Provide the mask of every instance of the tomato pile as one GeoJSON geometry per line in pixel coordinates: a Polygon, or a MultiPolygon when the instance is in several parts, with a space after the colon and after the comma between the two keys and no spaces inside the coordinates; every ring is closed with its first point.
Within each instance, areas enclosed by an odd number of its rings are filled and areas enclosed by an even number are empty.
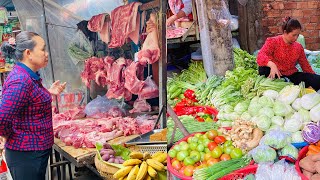
{"type": "Polygon", "coordinates": [[[204,134],[200,133],[196,133],[195,135],[188,138],[187,141],[183,141],[173,147],[168,153],[171,159],[171,164],[173,168],[181,174],[191,177],[193,174],[194,170],[199,169],[210,166],[220,161],[224,161],[232,159],[241,158],[242,156],[242,150],[233,146],[232,141],[226,140],[224,136],[220,136],[216,130],[210,130],[204,134]]]}

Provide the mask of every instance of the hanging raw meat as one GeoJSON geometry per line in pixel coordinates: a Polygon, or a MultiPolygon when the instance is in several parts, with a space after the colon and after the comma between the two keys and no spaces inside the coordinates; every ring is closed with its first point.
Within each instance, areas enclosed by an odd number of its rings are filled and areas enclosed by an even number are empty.
{"type": "Polygon", "coordinates": [[[93,80],[99,79],[101,75],[101,71],[105,70],[104,69],[104,63],[102,58],[92,57],[86,60],[85,61],[85,66],[83,72],[81,72],[81,78],[83,82],[84,82],[86,86],[90,88],[90,81],[93,80]],[[96,76],[97,74],[96,74],[98,71],[98,79],[96,76]]]}
{"type": "Polygon", "coordinates": [[[130,66],[126,68],[125,73],[125,82],[124,87],[134,94],[138,94],[142,89],[144,85],[143,76],[144,66],[142,65],[138,62],[132,62],[130,66]]]}
{"type": "Polygon", "coordinates": [[[133,109],[128,112],[132,113],[148,112],[152,111],[151,110],[151,107],[149,103],[144,99],[138,99],[134,102],[133,109]]]}
{"type": "Polygon", "coordinates": [[[150,99],[155,98],[159,96],[159,91],[158,87],[155,83],[151,78],[151,76],[150,76],[145,80],[144,85],[140,92],[138,94],[139,99],[150,99]]]}
{"type": "MultiPolygon", "coordinates": [[[[160,51],[158,43],[158,35],[157,28],[153,28],[153,30],[147,35],[146,39],[143,44],[142,51],[141,49],[138,53],[138,59],[141,64],[148,64],[146,63],[152,64],[156,62],[160,57],[160,51]]],[[[151,14],[150,17],[148,25],[153,24],[155,24],[156,20],[156,18],[155,14],[151,14]]]]}
{"type": "Polygon", "coordinates": [[[103,13],[103,14],[96,15],[92,17],[89,21],[87,26],[90,31],[94,32],[98,32],[102,41],[106,43],[109,43],[110,39],[110,18],[108,14],[103,13]]]}

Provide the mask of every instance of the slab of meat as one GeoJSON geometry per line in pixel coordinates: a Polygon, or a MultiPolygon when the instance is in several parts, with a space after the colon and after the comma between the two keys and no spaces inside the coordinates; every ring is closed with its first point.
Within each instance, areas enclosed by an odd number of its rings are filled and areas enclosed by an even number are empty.
{"type": "MultiPolygon", "coordinates": [[[[141,49],[138,53],[138,59],[141,64],[148,64],[146,63],[152,64],[156,62],[160,57],[160,51],[158,43],[158,35],[157,28],[153,28],[153,30],[147,35],[146,39],[143,44],[142,51],[141,49]]],[[[150,20],[150,24],[155,24],[156,20],[155,14],[151,14],[150,17],[149,22],[150,20]]]]}
{"type": "Polygon", "coordinates": [[[179,28],[167,28],[166,33],[166,35],[167,39],[178,38],[182,36],[183,36],[183,34],[188,30],[185,28],[177,27],[179,28]]]}
{"type": "Polygon", "coordinates": [[[111,24],[112,28],[111,41],[108,45],[109,48],[113,48],[120,47],[124,44],[127,38],[130,37],[137,45],[138,41],[139,29],[140,19],[138,13],[138,8],[141,3],[139,2],[134,2],[127,5],[121,6],[115,9],[111,12],[111,24]]]}
{"type": "Polygon", "coordinates": [[[128,117],[124,117],[126,118],[119,119],[117,123],[117,128],[121,130],[121,132],[122,130],[125,136],[126,136],[134,134],[140,134],[139,125],[136,119],[128,117]]]}
{"type": "Polygon", "coordinates": [[[85,147],[90,148],[94,148],[96,143],[97,142],[104,143],[110,140],[114,139],[123,135],[123,132],[118,130],[113,130],[115,131],[103,133],[101,132],[92,132],[85,135],[84,142],[85,147]]]}
{"type": "Polygon", "coordinates": [[[142,65],[138,62],[132,62],[130,66],[125,69],[125,82],[124,87],[134,94],[138,94],[142,89],[144,85],[143,76],[144,70],[144,66],[142,65]]]}
{"type": "Polygon", "coordinates": [[[96,15],[92,17],[89,21],[87,26],[90,31],[94,32],[98,32],[102,41],[106,43],[109,43],[110,39],[110,19],[108,15],[108,14],[103,13],[103,14],[96,15]]]}
{"type": "Polygon", "coordinates": [[[151,76],[149,76],[145,81],[144,85],[140,92],[138,94],[139,99],[150,99],[155,98],[159,96],[159,90],[157,86],[153,80],[152,81],[151,76]]]}
{"type": "Polygon", "coordinates": [[[138,99],[134,102],[133,109],[128,112],[133,113],[148,112],[152,111],[151,110],[151,107],[149,103],[146,103],[148,102],[144,99],[138,99]]]}
{"type": "Polygon", "coordinates": [[[102,58],[92,57],[86,60],[85,61],[85,65],[84,69],[81,73],[81,78],[83,82],[84,82],[86,86],[90,88],[90,81],[96,79],[96,72],[100,71],[99,70],[103,71],[104,69],[104,63],[102,58]]]}

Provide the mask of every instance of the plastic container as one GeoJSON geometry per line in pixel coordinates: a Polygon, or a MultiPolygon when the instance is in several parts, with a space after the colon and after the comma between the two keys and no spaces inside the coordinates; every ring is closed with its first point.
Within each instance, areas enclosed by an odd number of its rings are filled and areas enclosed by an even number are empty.
{"type": "Polygon", "coordinates": [[[293,143],[291,144],[297,148],[302,148],[308,145],[310,145],[306,142],[303,142],[299,143],[293,143]]]}
{"type": "Polygon", "coordinates": [[[308,180],[308,178],[304,175],[303,174],[299,165],[301,159],[303,159],[306,155],[308,151],[308,147],[310,146],[305,146],[299,153],[298,158],[295,164],[295,168],[301,178],[301,180],[308,180]]]}
{"type": "Polygon", "coordinates": [[[235,171],[225,176],[224,176],[218,180],[235,180],[242,179],[246,176],[250,174],[255,174],[257,170],[258,166],[259,165],[255,164],[253,165],[249,165],[241,169],[235,171]]]}

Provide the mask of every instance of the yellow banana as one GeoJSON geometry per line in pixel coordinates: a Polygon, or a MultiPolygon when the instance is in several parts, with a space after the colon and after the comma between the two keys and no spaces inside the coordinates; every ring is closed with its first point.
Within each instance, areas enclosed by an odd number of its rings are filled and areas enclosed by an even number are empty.
{"type": "Polygon", "coordinates": [[[164,169],[164,165],[161,163],[153,159],[149,159],[145,162],[147,162],[147,164],[153,168],[158,171],[163,171],[164,169]]]}
{"type": "Polygon", "coordinates": [[[151,158],[161,163],[163,163],[167,158],[167,153],[164,153],[160,154],[157,156],[153,158],[151,158]]]}
{"type": "Polygon", "coordinates": [[[143,160],[146,160],[151,158],[151,156],[149,152],[144,152],[143,155],[143,160]]]}
{"type": "Polygon", "coordinates": [[[151,180],[151,177],[147,174],[144,179],[145,180],[151,180]]]}
{"type": "Polygon", "coordinates": [[[124,177],[124,179],[122,180],[127,180],[128,176],[124,177]]]}
{"type": "Polygon", "coordinates": [[[132,166],[141,164],[142,161],[138,159],[128,159],[130,160],[126,160],[123,164],[125,166],[132,166]]]}
{"type": "Polygon", "coordinates": [[[165,152],[159,151],[157,152],[150,157],[154,158],[159,155],[165,152]]]}
{"type": "Polygon", "coordinates": [[[140,166],[140,168],[136,178],[136,180],[143,180],[147,173],[147,170],[148,166],[146,162],[144,160],[140,166]]]}
{"type": "Polygon", "coordinates": [[[135,165],[135,167],[133,167],[128,176],[127,180],[135,180],[139,171],[139,165],[135,165]]]}
{"type": "Polygon", "coordinates": [[[140,152],[131,152],[129,155],[130,158],[133,159],[142,159],[143,158],[143,154],[140,152]]]}
{"type": "Polygon", "coordinates": [[[133,167],[134,166],[127,166],[125,167],[120,169],[112,176],[116,179],[118,179],[124,177],[128,174],[129,174],[131,170],[133,167]]]}
{"type": "Polygon", "coordinates": [[[147,170],[150,177],[155,178],[157,175],[157,173],[155,169],[153,169],[149,164],[147,170]]]}

